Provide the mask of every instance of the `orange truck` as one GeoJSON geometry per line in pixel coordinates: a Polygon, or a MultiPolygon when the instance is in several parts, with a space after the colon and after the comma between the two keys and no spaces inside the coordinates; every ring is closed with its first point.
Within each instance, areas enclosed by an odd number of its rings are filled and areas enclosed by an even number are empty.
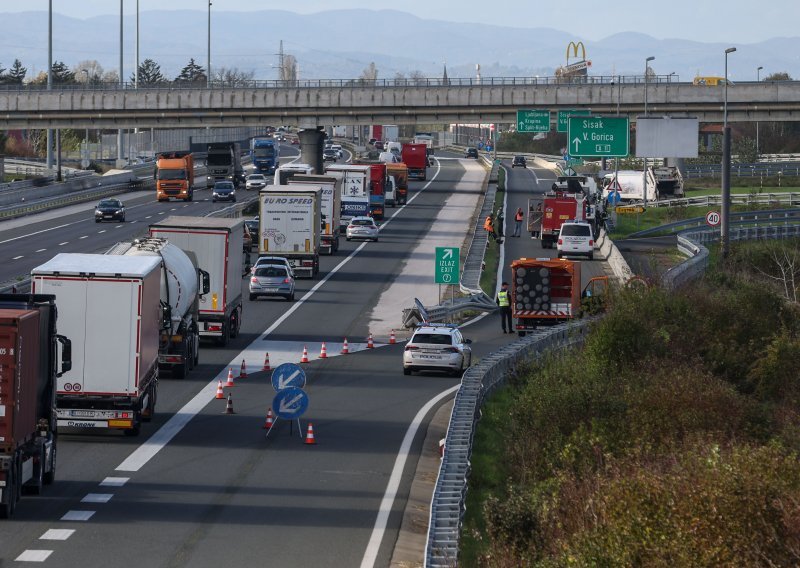
{"type": "Polygon", "coordinates": [[[581,263],[564,259],[538,258],[532,259],[522,258],[511,262],[512,281],[511,290],[511,305],[515,328],[520,336],[524,336],[526,332],[535,330],[537,326],[555,324],[578,317],[581,310],[581,263]]]}
{"type": "Polygon", "coordinates": [[[401,162],[401,163],[386,163],[387,174],[395,179],[396,196],[395,201],[397,205],[403,205],[407,203],[408,189],[408,168],[406,164],[401,162]]]}
{"type": "Polygon", "coordinates": [[[193,158],[191,152],[176,151],[159,153],[157,157],[155,176],[157,196],[157,201],[168,201],[172,198],[181,199],[188,202],[193,200],[194,169],[193,158]]]}

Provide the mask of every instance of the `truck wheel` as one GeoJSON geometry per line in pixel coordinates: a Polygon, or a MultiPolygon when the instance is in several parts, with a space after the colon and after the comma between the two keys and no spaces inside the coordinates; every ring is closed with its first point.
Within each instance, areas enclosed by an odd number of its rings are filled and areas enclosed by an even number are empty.
{"type": "Polygon", "coordinates": [[[12,459],[10,466],[6,483],[6,487],[3,492],[6,503],[0,503],[0,518],[7,519],[11,518],[14,512],[17,496],[16,484],[17,482],[16,459],[12,459]]]}
{"type": "Polygon", "coordinates": [[[230,337],[235,339],[238,335],[239,329],[239,321],[240,319],[238,315],[238,310],[234,310],[233,314],[231,315],[230,324],[229,323],[230,329],[230,337]]]}
{"type": "Polygon", "coordinates": [[[230,336],[230,332],[228,322],[224,322],[222,326],[222,334],[220,338],[218,338],[218,344],[221,346],[227,346],[230,336]]]}
{"type": "Polygon", "coordinates": [[[526,336],[526,332],[524,331],[518,331],[518,336],[520,337],[524,337],[526,336]]]}
{"type": "Polygon", "coordinates": [[[50,465],[49,471],[45,469],[43,476],[43,482],[46,486],[54,483],[55,479],[57,460],[57,441],[54,437],[51,448],[50,465]]]}
{"type": "Polygon", "coordinates": [[[157,388],[156,384],[157,383],[153,382],[148,389],[149,390],[148,397],[147,407],[142,414],[141,419],[144,422],[150,422],[154,414],[156,404],[157,388]]]}

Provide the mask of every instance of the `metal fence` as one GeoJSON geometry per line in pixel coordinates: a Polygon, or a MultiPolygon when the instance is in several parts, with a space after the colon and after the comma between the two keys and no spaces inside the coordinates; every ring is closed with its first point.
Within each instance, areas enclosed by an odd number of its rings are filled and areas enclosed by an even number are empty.
{"type": "MultiPolygon", "coordinates": [[[[760,177],[783,176],[800,176],[800,162],[792,160],[793,161],[764,161],[756,163],[731,164],[731,176],[736,177],[760,177]]],[[[721,164],[692,164],[685,167],[685,178],[717,178],[721,177],[721,164]]]]}

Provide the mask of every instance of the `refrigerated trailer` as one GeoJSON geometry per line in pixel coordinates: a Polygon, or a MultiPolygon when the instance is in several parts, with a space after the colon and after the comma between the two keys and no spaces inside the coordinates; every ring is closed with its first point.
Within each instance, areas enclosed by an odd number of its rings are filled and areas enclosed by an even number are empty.
{"type": "Polygon", "coordinates": [[[226,345],[229,339],[237,337],[242,323],[242,308],[241,279],[244,264],[243,243],[243,219],[204,217],[172,216],[150,225],[150,236],[167,240],[185,252],[192,252],[197,259],[198,267],[209,274],[210,291],[199,299],[199,332],[201,338],[212,338],[222,345],[226,345]]]}
{"type": "Polygon", "coordinates": [[[32,289],[34,293],[54,294],[59,312],[59,327],[72,340],[72,368],[58,379],[56,398],[58,426],[85,429],[121,429],[128,435],[139,435],[141,423],[151,419],[155,409],[158,381],[159,322],[162,315],[160,300],[160,259],[155,257],[113,256],[98,254],[60,253],[49,261],[32,270],[32,289]]]}

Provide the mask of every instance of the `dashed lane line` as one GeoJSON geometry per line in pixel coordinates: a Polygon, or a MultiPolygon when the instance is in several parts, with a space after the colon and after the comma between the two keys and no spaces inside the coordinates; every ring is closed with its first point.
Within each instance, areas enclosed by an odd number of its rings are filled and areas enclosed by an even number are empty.
{"type": "Polygon", "coordinates": [[[54,552],[51,550],[26,550],[16,558],[15,561],[20,562],[43,562],[54,552]]]}
{"type": "Polygon", "coordinates": [[[126,477],[106,477],[100,484],[101,487],[122,487],[128,482],[130,478],[126,477]]]}
{"type": "Polygon", "coordinates": [[[111,500],[114,494],[106,493],[89,493],[80,501],[83,503],[106,503],[111,500]]]}
{"type": "Polygon", "coordinates": [[[48,529],[43,535],[38,538],[41,540],[66,540],[75,533],[75,529],[48,529]]]}
{"type": "Polygon", "coordinates": [[[17,256],[12,259],[12,260],[16,260],[24,258],[24,255],[19,255],[21,256],[17,256]]]}
{"type": "Polygon", "coordinates": [[[59,246],[63,246],[69,244],[69,241],[64,241],[66,242],[59,243],[59,246]]]}
{"type": "Polygon", "coordinates": [[[79,239],[85,239],[89,237],[88,235],[84,235],[84,236],[79,237],[79,239]]]}
{"type": "Polygon", "coordinates": [[[94,515],[95,511],[83,510],[71,510],[62,516],[61,521],[87,521],[94,515]]]}
{"type": "Polygon", "coordinates": [[[43,249],[39,249],[35,251],[37,253],[44,252],[48,249],[44,248],[41,248],[43,249]]]}

